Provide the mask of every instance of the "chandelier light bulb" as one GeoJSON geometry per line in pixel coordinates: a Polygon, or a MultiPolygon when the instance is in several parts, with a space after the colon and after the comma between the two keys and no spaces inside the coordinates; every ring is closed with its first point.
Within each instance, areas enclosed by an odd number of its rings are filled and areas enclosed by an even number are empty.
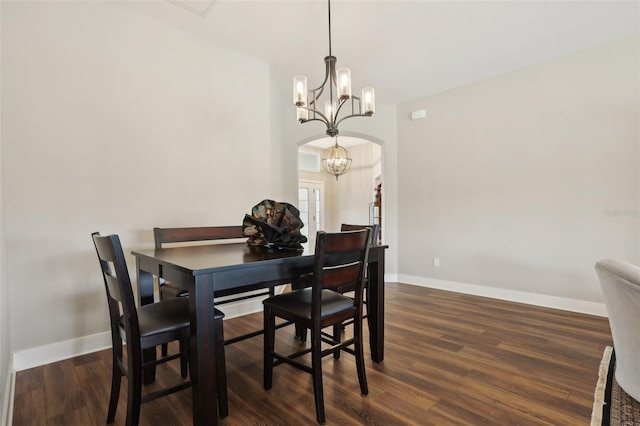
{"type": "Polygon", "coordinates": [[[302,106],[306,106],[307,100],[307,78],[304,76],[295,76],[293,81],[294,87],[294,104],[299,107],[302,106]]]}
{"type": "Polygon", "coordinates": [[[362,101],[363,105],[362,107],[364,115],[372,115],[375,111],[375,93],[373,87],[366,87],[362,89],[362,101]]]}
{"type": "Polygon", "coordinates": [[[334,116],[336,109],[336,105],[335,101],[327,100],[325,103],[325,115],[329,121],[333,122],[335,118],[334,116]]]}
{"type": "Polygon", "coordinates": [[[341,68],[336,71],[337,81],[338,97],[341,99],[347,99],[351,97],[351,73],[349,68],[341,68]]]}

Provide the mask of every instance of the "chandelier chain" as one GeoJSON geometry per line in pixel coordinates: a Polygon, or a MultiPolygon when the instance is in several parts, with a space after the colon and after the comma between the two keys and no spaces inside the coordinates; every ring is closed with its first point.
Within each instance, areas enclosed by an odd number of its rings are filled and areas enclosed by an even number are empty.
{"type": "Polygon", "coordinates": [[[331,27],[331,11],[330,0],[328,0],[328,18],[329,38],[329,56],[332,56],[332,52],[331,27]]]}

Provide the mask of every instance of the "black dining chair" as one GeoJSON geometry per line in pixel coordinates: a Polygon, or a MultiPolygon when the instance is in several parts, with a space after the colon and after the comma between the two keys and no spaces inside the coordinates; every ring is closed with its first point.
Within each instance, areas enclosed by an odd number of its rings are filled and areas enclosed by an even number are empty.
{"type": "MultiPolygon", "coordinates": [[[[369,229],[370,231],[369,246],[377,244],[380,228],[378,224],[368,225],[346,224],[341,224],[341,231],[353,231],[365,229],[369,229]]],[[[334,339],[339,340],[341,332],[345,329],[345,327],[351,324],[351,320],[334,326],[334,339]]],[[[334,289],[334,290],[342,294],[348,293],[355,290],[353,283],[348,284],[334,289]]],[[[298,280],[298,287],[306,287],[311,285],[311,275],[306,275],[298,280]]],[[[369,289],[367,277],[365,272],[363,305],[366,307],[369,296],[369,289]]],[[[300,338],[302,342],[306,341],[306,330],[300,330],[300,338]]],[[[335,359],[339,359],[340,355],[339,351],[334,354],[335,359]]],[[[363,318],[367,318],[367,313],[363,308],[363,318]]]]}
{"type": "Polygon", "coordinates": [[[321,231],[317,233],[312,282],[311,286],[271,297],[264,300],[264,387],[267,391],[272,387],[273,377],[273,367],[282,363],[287,363],[312,375],[317,419],[320,424],[325,424],[322,372],[322,357],[342,351],[355,355],[357,372],[362,395],[368,395],[368,389],[365,371],[362,335],[362,316],[363,282],[369,247],[370,229],[364,229],[359,231],[328,233],[321,231]],[[311,330],[311,347],[287,356],[274,351],[275,343],[276,317],[282,318],[290,322],[311,330]],[[353,318],[353,337],[344,341],[335,341],[332,335],[321,330],[340,323],[353,318]],[[352,299],[333,290],[350,284],[354,286],[355,295],[352,299]],[[311,352],[311,365],[299,362],[296,358],[311,352]],[[322,350],[322,343],[329,344],[328,348],[322,350]]]}
{"type": "MultiPolygon", "coordinates": [[[[171,387],[142,395],[142,384],[143,370],[187,355],[190,330],[189,301],[185,298],[178,298],[136,307],[128,270],[118,235],[101,236],[96,232],[92,236],[104,281],[110,317],[113,359],[111,392],[107,418],[107,424],[114,421],[117,408],[122,378],[126,375],[128,383],[126,425],[137,425],[139,421],[141,404],[190,387],[192,381],[183,381],[171,387]],[[179,341],[180,352],[176,354],[143,362],[143,351],[173,341],[179,341]],[[123,357],[123,343],[126,343],[126,357],[123,357]]],[[[215,310],[216,342],[216,364],[219,414],[221,418],[228,415],[223,329],[222,322],[224,315],[221,311],[215,310]]]]}

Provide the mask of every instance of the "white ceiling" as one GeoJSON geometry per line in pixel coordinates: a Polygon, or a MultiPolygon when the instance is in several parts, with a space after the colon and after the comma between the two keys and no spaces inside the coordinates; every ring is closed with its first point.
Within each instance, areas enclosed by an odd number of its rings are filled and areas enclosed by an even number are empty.
{"type": "MultiPolygon", "coordinates": [[[[594,47],[614,40],[640,34],[640,1],[416,1],[396,0],[380,1],[334,0],[331,4],[333,54],[338,60],[338,65],[351,68],[354,92],[358,93],[362,87],[373,86],[376,90],[376,102],[386,104],[399,104],[469,83],[594,47]]],[[[327,2],[313,0],[261,1],[227,0],[207,1],[128,1],[119,3],[222,45],[241,51],[269,62],[282,89],[289,96],[293,76],[301,74],[309,77],[309,87],[319,85],[324,77],[324,58],[328,53],[327,2]],[[182,5],[200,3],[193,11],[182,5]]]]}

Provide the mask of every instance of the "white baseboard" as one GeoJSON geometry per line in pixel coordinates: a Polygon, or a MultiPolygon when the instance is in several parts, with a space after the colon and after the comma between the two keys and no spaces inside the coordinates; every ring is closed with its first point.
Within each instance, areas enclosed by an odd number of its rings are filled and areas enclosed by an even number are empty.
{"type": "Polygon", "coordinates": [[[606,307],[604,303],[600,303],[560,297],[492,287],[421,277],[409,275],[398,275],[397,282],[438,289],[504,300],[551,308],[598,316],[607,317],[606,307]]]}
{"type": "Polygon", "coordinates": [[[13,411],[15,391],[15,372],[13,368],[13,356],[14,355],[10,354],[8,364],[7,379],[4,390],[2,406],[3,407],[2,414],[2,419],[1,426],[12,426],[13,411]]]}
{"type": "Polygon", "coordinates": [[[13,352],[13,371],[19,371],[71,358],[77,356],[97,351],[111,347],[111,339],[110,332],[103,332],[97,334],[86,336],[19,351],[13,352]]]}
{"type": "MultiPolygon", "coordinates": [[[[31,368],[71,358],[105,349],[111,347],[111,341],[110,332],[105,332],[92,335],[84,336],[74,339],[19,351],[17,351],[11,354],[13,361],[13,368],[9,370],[9,374],[31,368]]],[[[243,301],[221,305],[220,309],[224,311],[226,320],[227,319],[262,311],[263,307],[261,298],[256,298],[243,301]]],[[[281,293],[285,286],[276,287],[276,293],[281,293]]]]}

